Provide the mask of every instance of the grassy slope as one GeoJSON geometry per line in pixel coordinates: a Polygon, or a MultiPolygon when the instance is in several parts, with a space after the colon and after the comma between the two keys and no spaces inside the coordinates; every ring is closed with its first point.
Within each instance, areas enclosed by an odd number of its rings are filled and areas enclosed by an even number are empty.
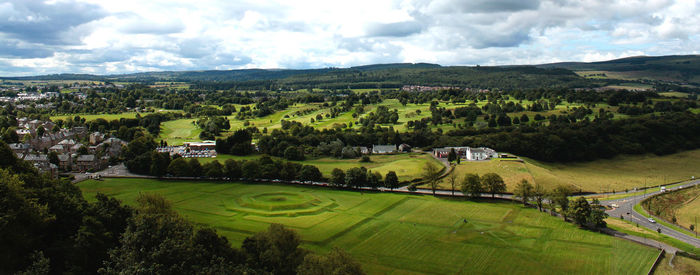
{"type": "Polygon", "coordinates": [[[167,121],[161,124],[161,129],[160,139],[167,141],[169,145],[180,145],[184,142],[189,141],[198,141],[201,130],[192,123],[197,119],[178,119],[180,120],[167,121]]]}
{"type": "Polygon", "coordinates": [[[673,268],[669,264],[669,260],[671,259],[671,255],[665,254],[659,264],[656,268],[652,274],[657,275],[664,275],[687,274],[700,274],[700,261],[695,260],[687,257],[677,256],[673,258],[673,268]]]}
{"type": "MultiPolygon", "coordinates": [[[[509,162],[495,160],[484,162],[462,162],[456,170],[460,178],[466,173],[476,173],[480,175],[491,172],[497,173],[503,177],[510,191],[522,179],[542,184],[549,189],[561,185],[569,185],[584,191],[597,192],[605,192],[631,190],[636,187],[651,186],[688,179],[692,176],[700,176],[700,150],[693,150],[665,156],[645,155],[621,156],[610,159],[597,160],[592,162],[560,164],[539,162],[531,159],[523,158],[525,163],[509,162]]],[[[448,185],[443,182],[442,187],[447,189],[448,185]]]]}
{"type": "Polygon", "coordinates": [[[177,210],[195,222],[212,226],[238,246],[246,236],[266,228],[272,222],[282,223],[297,230],[305,242],[304,247],[323,253],[336,246],[346,250],[371,274],[382,273],[400,274],[413,273],[437,273],[442,274],[469,273],[531,274],[545,271],[553,273],[618,274],[624,273],[639,274],[648,270],[657,252],[653,249],[604,235],[578,229],[556,218],[510,203],[483,203],[443,200],[428,196],[340,191],[296,186],[272,185],[173,182],[133,179],[106,179],[102,181],[86,181],[79,185],[88,198],[92,199],[96,191],[113,195],[130,205],[141,191],[161,193],[173,202],[177,210]],[[285,216],[268,216],[251,213],[250,209],[240,206],[238,202],[247,200],[257,194],[313,197],[327,206],[311,214],[298,214],[303,209],[288,209],[285,216]]]}

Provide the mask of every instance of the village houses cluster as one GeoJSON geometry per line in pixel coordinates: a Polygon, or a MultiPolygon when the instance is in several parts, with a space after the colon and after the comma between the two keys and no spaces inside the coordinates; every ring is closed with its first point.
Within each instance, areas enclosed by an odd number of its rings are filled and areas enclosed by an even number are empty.
{"type": "Polygon", "coordinates": [[[127,143],[117,138],[111,137],[99,132],[88,133],[87,127],[75,127],[68,129],[61,128],[57,131],[44,130],[43,136],[38,128],[49,129],[54,129],[54,122],[19,118],[16,132],[22,142],[8,144],[18,158],[30,162],[41,171],[57,176],[59,171],[70,172],[82,172],[102,170],[110,163],[110,159],[116,159],[121,153],[122,149],[127,143]],[[57,160],[52,161],[50,156],[54,154],[58,156],[57,160]]]}

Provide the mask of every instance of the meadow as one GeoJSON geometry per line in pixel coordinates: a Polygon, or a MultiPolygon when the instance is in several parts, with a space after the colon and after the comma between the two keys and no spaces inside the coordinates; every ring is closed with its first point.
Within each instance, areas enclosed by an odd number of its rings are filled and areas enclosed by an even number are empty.
{"type": "MultiPolygon", "coordinates": [[[[588,162],[566,163],[545,163],[522,157],[523,162],[507,161],[498,159],[480,162],[463,162],[457,166],[455,170],[460,178],[466,173],[476,173],[480,175],[491,172],[499,174],[505,181],[509,191],[513,190],[516,184],[523,179],[541,184],[547,188],[553,188],[559,185],[568,185],[577,190],[592,192],[606,192],[632,190],[637,187],[652,186],[687,180],[693,176],[700,177],[700,150],[693,150],[659,157],[653,154],[620,156],[610,159],[604,159],[588,162]]],[[[445,189],[450,188],[446,182],[440,186],[445,189]]]]}
{"type": "Polygon", "coordinates": [[[346,250],[371,274],[531,274],[535,273],[568,274],[641,274],[649,269],[658,252],[654,249],[616,238],[580,229],[559,219],[510,202],[477,202],[442,199],[429,196],[333,190],[303,186],[149,180],[145,179],[108,179],[101,181],[86,181],[79,184],[88,200],[93,200],[97,192],[105,193],[132,205],[138,194],[145,192],[161,194],[172,201],[176,210],[195,223],[213,227],[238,247],[247,236],[266,229],[270,223],[280,223],[295,230],[300,234],[305,248],[324,253],[336,246],[346,250]]]}

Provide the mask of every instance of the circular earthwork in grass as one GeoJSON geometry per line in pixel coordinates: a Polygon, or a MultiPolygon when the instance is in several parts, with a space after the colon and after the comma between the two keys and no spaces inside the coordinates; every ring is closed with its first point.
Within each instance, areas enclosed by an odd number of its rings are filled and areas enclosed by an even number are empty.
{"type": "Polygon", "coordinates": [[[273,192],[251,193],[245,194],[238,197],[231,203],[227,204],[227,208],[234,211],[266,216],[285,216],[308,215],[326,211],[330,208],[336,206],[335,202],[322,200],[312,194],[301,192],[288,192],[273,192]]]}

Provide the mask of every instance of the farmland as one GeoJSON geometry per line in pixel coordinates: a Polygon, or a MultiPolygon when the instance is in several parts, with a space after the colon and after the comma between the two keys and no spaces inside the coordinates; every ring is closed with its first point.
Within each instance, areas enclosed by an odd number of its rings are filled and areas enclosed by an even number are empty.
{"type": "MultiPolygon", "coordinates": [[[[693,150],[664,156],[647,155],[620,156],[610,159],[605,159],[588,162],[574,163],[547,163],[525,158],[523,162],[495,160],[483,162],[463,162],[457,166],[455,170],[460,176],[466,173],[476,173],[480,175],[491,172],[501,175],[508,186],[508,190],[512,191],[516,184],[523,179],[541,184],[548,188],[552,188],[558,185],[569,185],[578,190],[593,192],[606,192],[631,190],[636,187],[653,186],[689,179],[693,176],[700,176],[700,150],[693,150]]],[[[442,188],[448,189],[448,184],[443,183],[442,188]]]]}
{"type": "Polygon", "coordinates": [[[93,200],[96,191],[111,195],[132,205],[137,195],[143,192],[159,193],[172,201],[177,211],[196,223],[213,227],[237,246],[249,235],[267,228],[270,223],[281,223],[296,230],[301,236],[306,248],[323,253],[334,247],[339,247],[349,252],[370,274],[383,273],[403,274],[410,273],[438,273],[442,274],[471,273],[531,274],[545,271],[553,273],[618,274],[623,273],[639,274],[648,270],[657,252],[653,249],[604,235],[579,229],[554,217],[512,203],[500,202],[476,202],[456,201],[424,196],[378,193],[364,193],[285,185],[229,184],[177,181],[162,181],[138,179],[106,179],[102,181],[89,181],[78,184],[88,199],[93,200]]]}

